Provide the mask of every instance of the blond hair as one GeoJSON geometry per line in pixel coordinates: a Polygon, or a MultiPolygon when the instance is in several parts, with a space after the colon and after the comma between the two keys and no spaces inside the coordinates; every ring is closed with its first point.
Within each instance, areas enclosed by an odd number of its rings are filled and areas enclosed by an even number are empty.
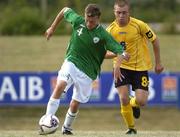
{"type": "Polygon", "coordinates": [[[114,4],[114,5],[118,5],[120,7],[124,7],[126,4],[129,8],[129,5],[130,7],[129,0],[116,0],[114,4]]]}

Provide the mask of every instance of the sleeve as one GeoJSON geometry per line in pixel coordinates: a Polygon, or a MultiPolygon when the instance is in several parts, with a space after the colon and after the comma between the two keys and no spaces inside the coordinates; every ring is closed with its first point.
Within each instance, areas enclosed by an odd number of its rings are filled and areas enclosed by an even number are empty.
{"type": "Polygon", "coordinates": [[[81,20],[82,17],[75,12],[75,11],[70,8],[68,8],[68,9],[64,11],[64,19],[68,22],[69,22],[73,25],[74,25],[80,20],[81,20]]]}
{"type": "Polygon", "coordinates": [[[152,42],[153,41],[156,39],[156,35],[153,31],[146,23],[142,22],[141,21],[140,28],[141,26],[141,31],[142,35],[146,37],[148,40],[152,42]]]}
{"type": "Polygon", "coordinates": [[[122,54],[123,53],[123,49],[122,45],[117,42],[106,30],[105,33],[104,32],[106,39],[105,37],[106,41],[106,50],[108,50],[116,54],[122,54]]]}

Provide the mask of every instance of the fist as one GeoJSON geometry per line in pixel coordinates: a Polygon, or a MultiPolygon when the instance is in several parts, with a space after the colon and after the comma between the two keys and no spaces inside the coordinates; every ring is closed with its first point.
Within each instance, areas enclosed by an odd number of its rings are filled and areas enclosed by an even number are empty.
{"type": "Polygon", "coordinates": [[[47,29],[45,33],[46,39],[49,40],[53,33],[54,32],[52,28],[51,27],[47,29]]]}
{"type": "Polygon", "coordinates": [[[130,57],[130,54],[126,52],[123,52],[122,57],[123,55],[123,59],[126,59],[124,60],[129,61],[130,57]]]}

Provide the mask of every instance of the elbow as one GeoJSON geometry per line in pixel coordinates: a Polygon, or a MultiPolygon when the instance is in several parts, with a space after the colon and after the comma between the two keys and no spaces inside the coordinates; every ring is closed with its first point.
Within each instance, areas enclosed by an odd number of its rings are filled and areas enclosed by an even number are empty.
{"type": "Polygon", "coordinates": [[[63,14],[68,10],[71,8],[67,7],[64,7],[62,10],[63,14]]]}
{"type": "Polygon", "coordinates": [[[158,38],[156,38],[151,42],[154,44],[159,44],[159,42],[158,38]]]}

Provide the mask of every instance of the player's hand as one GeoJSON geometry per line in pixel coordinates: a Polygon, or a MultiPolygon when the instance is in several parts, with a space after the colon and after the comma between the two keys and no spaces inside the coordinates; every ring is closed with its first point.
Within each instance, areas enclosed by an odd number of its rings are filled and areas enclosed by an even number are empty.
{"type": "Polygon", "coordinates": [[[46,30],[45,35],[47,40],[49,40],[53,33],[54,33],[54,29],[53,31],[52,27],[50,27],[46,30]]]}
{"type": "Polygon", "coordinates": [[[159,74],[164,70],[164,68],[161,64],[157,64],[155,67],[155,71],[158,75],[159,74]]]}
{"type": "Polygon", "coordinates": [[[116,83],[118,80],[118,78],[121,82],[124,77],[121,73],[120,68],[119,67],[115,67],[114,70],[114,79],[116,83]]]}
{"type": "Polygon", "coordinates": [[[130,57],[130,54],[126,52],[122,52],[124,53],[122,55],[124,60],[129,61],[130,57]]]}

